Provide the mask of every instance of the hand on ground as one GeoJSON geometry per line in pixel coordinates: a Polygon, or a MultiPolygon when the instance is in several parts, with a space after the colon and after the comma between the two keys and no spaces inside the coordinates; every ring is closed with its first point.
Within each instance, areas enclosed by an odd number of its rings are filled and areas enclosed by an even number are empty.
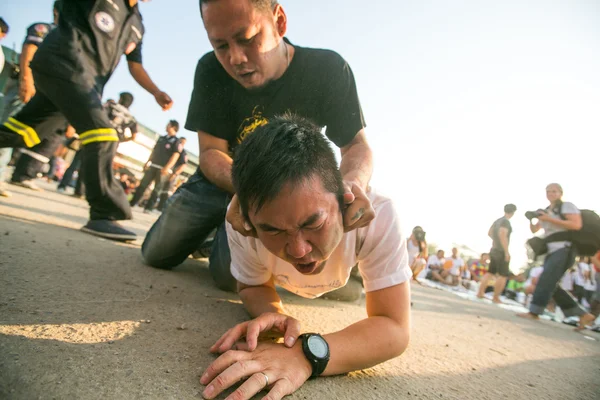
{"type": "MultiPolygon", "coordinates": [[[[244,350],[253,351],[257,348],[259,336],[261,333],[273,331],[283,334],[285,347],[292,347],[296,342],[300,333],[300,322],[294,318],[284,314],[274,313],[265,313],[254,319],[241,323],[230,329],[209,349],[214,353],[223,353],[233,348],[239,340],[245,337],[246,343],[244,350]]],[[[235,348],[241,348],[238,344],[235,348]]]]}

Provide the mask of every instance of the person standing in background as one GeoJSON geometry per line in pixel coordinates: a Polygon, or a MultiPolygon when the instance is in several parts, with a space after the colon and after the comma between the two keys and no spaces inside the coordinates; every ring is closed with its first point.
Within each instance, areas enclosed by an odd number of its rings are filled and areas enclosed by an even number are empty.
{"type": "Polygon", "coordinates": [[[490,279],[494,276],[496,277],[494,288],[493,303],[501,303],[500,296],[504,289],[510,272],[509,267],[510,257],[509,248],[510,236],[512,232],[512,228],[510,220],[518,208],[513,204],[508,204],[504,206],[504,216],[495,221],[489,229],[488,235],[493,241],[490,253],[490,263],[489,270],[481,280],[477,297],[484,298],[485,290],[490,279]]]}

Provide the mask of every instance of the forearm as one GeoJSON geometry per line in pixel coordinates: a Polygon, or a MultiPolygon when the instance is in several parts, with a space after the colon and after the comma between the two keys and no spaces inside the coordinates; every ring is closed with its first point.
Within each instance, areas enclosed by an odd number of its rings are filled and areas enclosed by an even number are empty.
{"type": "Polygon", "coordinates": [[[507,237],[503,236],[501,236],[500,239],[501,244],[504,251],[505,255],[509,254],[508,241],[507,237]]]}
{"type": "Polygon", "coordinates": [[[32,71],[30,67],[30,63],[37,50],[37,46],[30,44],[25,44],[22,49],[22,51],[19,59],[20,73],[20,77],[21,81],[29,79],[33,80],[32,71]]]}
{"type": "Polygon", "coordinates": [[[370,367],[401,355],[409,344],[409,326],[402,326],[390,318],[381,316],[374,316],[353,324],[341,331],[324,336],[329,345],[331,356],[327,367],[323,375],[335,375],[370,367]]]}
{"type": "Polygon", "coordinates": [[[200,153],[200,168],[202,172],[207,179],[218,187],[234,195],[234,190],[231,176],[232,158],[227,154],[215,149],[210,149],[200,153]]]}
{"type": "Polygon", "coordinates": [[[174,173],[173,174],[177,176],[181,174],[183,171],[185,167],[185,164],[184,164],[180,166],[174,171],[174,173]]]}
{"type": "Polygon", "coordinates": [[[174,153],[164,167],[164,168],[168,170],[172,170],[173,167],[176,163],[180,156],[180,153],[174,153]]]}
{"type": "Polygon", "coordinates": [[[373,169],[373,160],[371,150],[366,140],[360,140],[344,149],[340,165],[340,171],[344,181],[350,181],[356,183],[364,190],[366,190],[372,175],[373,169]]]}
{"type": "Polygon", "coordinates": [[[540,230],[540,228],[539,224],[535,224],[535,225],[530,223],[530,231],[534,234],[540,230]]]}
{"type": "Polygon", "coordinates": [[[267,286],[253,286],[251,287],[246,287],[239,290],[239,295],[246,309],[252,318],[255,318],[265,313],[276,313],[285,314],[281,300],[273,287],[267,286]]]}
{"type": "Polygon", "coordinates": [[[138,84],[148,92],[153,95],[159,92],[160,90],[152,80],[143,66],[144,65],[134,62],[128,62],[129,70],[131,75],[138,84]]]}

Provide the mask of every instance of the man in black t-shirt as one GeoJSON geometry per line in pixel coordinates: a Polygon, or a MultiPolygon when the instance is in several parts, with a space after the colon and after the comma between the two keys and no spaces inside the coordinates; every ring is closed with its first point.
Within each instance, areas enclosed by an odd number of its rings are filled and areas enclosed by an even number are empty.
{"type": "Polygon", "coordinates": [[[210,271],[218,287],[234,291],[236,284],[229,270],[230,259],[224,223],[226,214],[234,229],[245,235],[255,235],[254,230],[241,215],[231,180],[232,154],[238,144],[257,127],[268,123],[271,117],[289,112],[311,120],[321,127],[326,127],[326,136],[341,149],[341,169],[345,190],[344,224],[347,230],[365,226],[375,215],[366,193],[372,170],[372,155],[366,140],[364,120],[352,71],[346,61],[334,51],[304,48],[294,45],[284,37],[287,29],[287,18],[282,6],[271,0],[200,0],[200,9],[206,31],[214,51],[203,56],[197,64],[194,86],[185,129],[199,132],[200,164],[197,173],[173,195],[181,197],[181,201],[172,201],[148,233],[142,247],[142,253],[146,262],[154,267],[170,269],[178,265],[197,249],[214,229],[218,228],[210,258],[210,271]]]}
{"type": "Polygon", "coordinates": [[[493,243],[490,252],[490,263],[488,271],[481,280],[478,293],[478,298],[483,298],[489,280],[495,275],[495,282],[493,302],[497,303],[501,303],[500,296],[505,287],[507,279],[510,274],[509,265],[510,260],[509,245],[512,228],[509,220],[512,218],[517,208],[514,204],[507,204],[504,208],[504,216],[495,221],[489,229],[488,236],[492,239],[493,243]]]}
{"type": "Polygon", "coordinates": [[[179,158],[183,149],[183,145],[176,135],[179,129],[179,123],[175,120],[170,120],[166,128],[167,135],[162,136],[158,139],[147,163],[145,172],[139,186],[130,202],[130,206],[134,206],[139,202],[150,183],[154,182],[154,188],[150,197],[145,206],[145,211],[148,212],[152,210],[166,179],[173,173],[173,169],[179,158]]]}

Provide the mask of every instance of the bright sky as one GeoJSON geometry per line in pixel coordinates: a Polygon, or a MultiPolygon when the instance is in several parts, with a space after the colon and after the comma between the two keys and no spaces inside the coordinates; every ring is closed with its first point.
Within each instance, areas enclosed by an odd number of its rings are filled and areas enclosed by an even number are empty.
{"type": "MultiPolygon", "coordinates": [[[[504,203],[514,202],[519,208],[512,222],[514,230],[511,243],[512,269],[517,270],[527,261],[523,242],[530,236],[524,211],[546,206],[545,184],[555,181],[563,184],[566,199],[580,207],[600,210],[599,158],[593,149],[600,149],[600,2],[591,0],[535,1],[461,1],[401,0],[397,1],[331,0],[280,0],[288,15],[290,41],[301,46],[328,48],[339,52],[353,68],[368,127],[366,131],[376,159],[372,187],[394,198],[408,234],[414,225],[423,225],[429,241],[443,246],[448,253],[453,243],[465,244],[479,252],[489,250],[488,227],[501,214],[504,203]]],[[[144,40],[144,64],[157,84],[176,101],[172,110],[163,114],[150,96],[135,84],[122,63],[106,88],[105,97],[114,97],[125,89],[136,95],[132,111],[139,120],[161,133],[171,117],[184,123],[193,85],[193,75],[198,57],[211,50],[198,12],[198,0],[155,0],[140,5],[147,33],[144,40]]],[[[12,29],[2,44],[19,49],[29,23],[50,20],[52,0],[3,0],[0,12],[12,29]]],[[[189,149],[197,153],[196,133],[185,132],[189,149]]]]}

